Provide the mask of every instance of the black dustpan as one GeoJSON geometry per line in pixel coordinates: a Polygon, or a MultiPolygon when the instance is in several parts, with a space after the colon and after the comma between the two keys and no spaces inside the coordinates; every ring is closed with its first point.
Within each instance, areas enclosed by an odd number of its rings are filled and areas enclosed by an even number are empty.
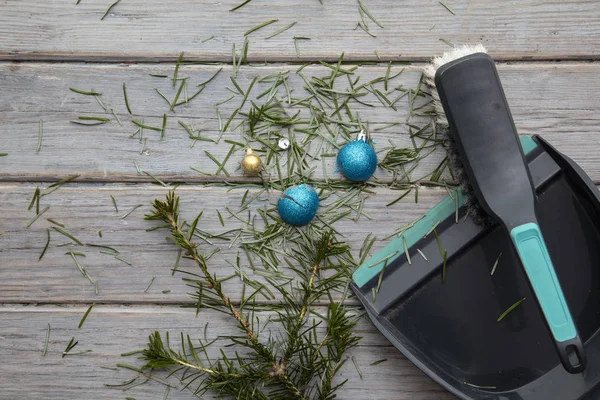
{"type": "Polygon", "coordinates": [[[352,287],[374,324],[406,357],[450,392],[462,399],[552,400],[600,399],[600,339],[596,335],[600,328],[600,194],[590,179],[573,161],[558,152],[540,137],[522,137],[522,145],[537,194],[539,222],[560,283],[588,355],[588,365],[583,373],[570,374],[562,366],[540,310],[508,237],[498,225],[483,228],[465,217],[462,194],[458,191],[444,200],[354,272],[352,287]],[[524,297],[523,302],[497,323],[498,316],[524,297]],[[440,248],[446,251],[445,263],[440,248]]]}

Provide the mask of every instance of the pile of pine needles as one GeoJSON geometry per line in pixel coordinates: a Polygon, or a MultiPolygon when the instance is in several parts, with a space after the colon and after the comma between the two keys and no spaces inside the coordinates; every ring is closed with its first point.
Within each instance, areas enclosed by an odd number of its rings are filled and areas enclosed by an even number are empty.
{"type": "MultiPolygon", "coordinates": [[[[225,207],[228,215],[217,214],[224,227],[224,218],[238,223],[238,227],[222,232],[209,232],[202,219],[203,210],[192,210],[198,215],[190,222],[181,219],[177,188],[135,165],[138,172],[171,189],[165,199],[156,199],[144,219],[156,223],[147,230],[165,229],[168,238],[179,252],[172,272],[182,274],[198,316],[206,309],[226,314],[236,330],[212,340],[207,337],[208,323],[201,338],[180,334],[177,343],[170,343],[169,332],[152,332],[143,351],[126,353],[140,357],[141,367],[118,364],[167,387],[185,389],[200,397],[205,394],[245,399],[331,399],[346,381],[336,381],[336,374],[348,359],[347,353],[361,339],[352,331],[360,314],[344,306],[353,269],[365,260],[376,238],[368,235],[356,257],[335,226],[342,219],[356,221],[372,218],[364,211],[364,203],[378,185],[403,192],[389,207],[413,191],[418,202],[418,188],[422,183],[445,186],[441,178],[448,165],[446,159],[432,171],[413,177],[420,160],[435,151],[440,143],[430,120],[429,97],[421,91],[422,77],[415,88],[406,88],[394,81],[404,73],[406,64],[386,64],[380,77],[361,82],[360,66],[345,63],[343,53],[336,63],[305,64],[295,70],[295,77],[303,82],[300,89],[290,84],[291,71],[283,70],[264,76],[255,76],[247,87],[242,88],[237,78],[248,58],[249,41],[245,39],[240,51],[233,47],[229,97],[214,104],[219,137],[206,137],[189,123],[178,120],[193,146],[198,142],[225,143],[231,146],[225,157],[220,160],[206,149],[203,154],[215,164],[215,171],[208,172],[192,166],[210,185],[247,187],[237,208],[225,207]],[[385,179],[356,184],[327,174],[327,160],[333,160],[343,144],[355,139],[363,131],[379,153],[381,171],[387,174],[385,179]],[[302,228],[287,225],[278,216],[272,195],[301,183],[312,184],[318,191],[322,204],[314,221],[302,228]],[[236,178],[229,165],[246,148],[251,148],[262,157],[264,168],[258,180],[236,178]],[[373,126],[356,111],[357,107],[368,110],[380,107],[408,110],[400,121],[383,126],[373,126]],[[405,148],[392,141],[376,144],[372,137],[389,128],[405,130],[411,145],[405,148]],[[238,249],[233,259],[225,260],[234,272],[221,277],[222,264],[213,258],[224,246],[238,249]],[[241,281],[241,293],[227,293],[225,282],[234,279],[241,281]],[[290,148],[284,151],[276,145],[281,138],[290,139],[290,148]],[[235,107],[229,115],[223,116],[221,112],[226,102],[235,107]],[[318,76],[305,73],[317,70],[327,72],[318,76]],[[262,84],[262,91],[252,90],[262,84]]],[[[125,83],[122,89],[124,102],[134,131],[129,137],[140,142],[140,154],[146,152],[149,134],[155,133],[159,140],[168,140],[167,121],[177,110],[202,99],[202,92],[223,70],[196,84],[181,75],[187,65],[196,65],[180,53],[171,76],[151,73],[156,78],[169,79],[175,94],[171,98],[157,88],[154,92],[167,102],[157,125],[148,124],[133,114],[125,83]]],[[[103,110],[102,116],[82,116],[72,122],[93,130],[112,122],[125,126],[113,107],[105,105],[101,91],[71,88],[72,92],[95,99],[103,110]]],[[[30,206],[36,209],[36,220],[44,211],[39,210],[40,199],[50,193],[37,189],[30,206]]],[[[361,28],[368,32],[367,19],[380,25],[361,3],[361,28]]],[[[83,275],[98,289],[98,282],[91,278],[76,256],[85,254],[72,252],[71,256],[83,275]]],[[[56,232],[78,242],[62,225],[53,228],[56,232]]],[[[126,389],[139,384],[133,379],[121,384],[107,384],[126,389]]],[[[90,243],[110,255],[117,257],[118,251],[90,243]]],[[[46,252],[51,239],[48,229],[48,241],[40,257],[46,252]]],[[[68,355],[77,342],[73,343],[64,352],[68,355]]]]}

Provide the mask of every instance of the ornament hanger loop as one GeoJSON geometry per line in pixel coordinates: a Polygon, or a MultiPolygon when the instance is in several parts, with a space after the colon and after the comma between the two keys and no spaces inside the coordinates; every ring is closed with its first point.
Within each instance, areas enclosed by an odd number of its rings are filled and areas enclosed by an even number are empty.
{"type": "Polygon", "coordinates": [[[361,140],[365,142],[367,141],[367,135],[364,129],[362,129],[358,135],[357,140],[361,140]]]}
{"type": "Polygon", "coordinates": [[[281,138],[278,143],[278,147],[283,150],[287,150],[290,146],[290,142],[289,140],[285,138],[281,138]]]}

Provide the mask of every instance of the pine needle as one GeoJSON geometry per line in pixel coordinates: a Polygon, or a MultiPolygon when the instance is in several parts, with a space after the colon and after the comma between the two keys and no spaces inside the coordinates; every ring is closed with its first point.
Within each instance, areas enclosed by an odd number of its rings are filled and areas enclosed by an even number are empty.
{"type": "Polygon", "coordinates": [[[280,34],[292,28],[297,22],[295,21],[277,30],[271,34],[268,35],[264,38],[267,39],[267,40],[279,35],[280,34]]]}
{"type": "Polygon", "coordinates": [[[57,190],[63,185],[79,177],[81,175],[72,175],[48,186],[45,190],[40,193],[40,197],[48,195],[53,192],[57,190]]]}
{"type": "Polygon", "coordinates": [[[147,129],[159,132],[163,132],[162,128],[153,126],[150,126],[134,120],[131,120],[132,123],[137,126],[141,128],[147,129]]]}
{"type": "Polygon", "coordinates": [[[262,23],[251,28],[243,34],[245,35],[243,36],[247,36],[256,31],[264,27],[279,21],[278,19],[274,19],[262,23]]]}
{"type": "Polygon", "coordinates": [[[132,263],[121,256],[119,255],[114,255],[114,258],[130,266],[134,265],[132,263]]]}
{"type": "Polygon", "coordinates": [[[455,45],[455,44],[446,39],[442,38],[438,39],[443,42],[447,45],[453,48],[457,47],[455,45]]]}
{"type": "Polygon", "coordinates": [[[144,291],[144,293],[148,291],[154,282],[156,277],[157,276],[152,276],[152,277],[148,283],[144,291]]]}
{"type": "Polygon", "coordinates": [[[122,0],[117,0],[112,4],[110,5],[104,14],[101,18],[100,20],[103,20],[109,13],[112,9],[114,7],[122,0]]]}
{"type": "Polygon", "coordinates": [[[124,126],[123,125],[118,115],[114,109],[112,107],[111,110],[110,110],[112,114],[115,118],[117,122],[120,126],[124,126]]]}
{"type": "Polygon", "coordinates": [[[447,257],[447,253],[443,248],[438,234],[435,228],[434,227],[433,231],[439,249],[440,255],[441,256],[443,261],[442,272],[442,282],[445,283],[446,279],[446,269],[447,257]]]}
{"type": "Polygon", "coordinates": [[[245,1],[241,3],[228,11],[232,12],[235,11],[239,9],[250,2],[252,0],[245,0],[245,1]]]}
{"type": "Polygon", "coordinates": [[[440,6],[441,5],[449,11],[452,15],[456,15],[456,14],[453,9],[448,6],[448,5],[441,1],[439,1],[440,6]]]}
{"type": "Polygon", "coordinates": [[[223,227],[225,226],[223,218],[220,212],[218,211],[220,210],[216,210],[218,217],[220,222],[223,227]]]}
{"type": "MultiPolygon", "coordinates": [[[[126,218],[134,211],[139,208],[143,206],[143,204],[138,204],[134,206],[129,210],[129,211],[122,216],[121,215],[121,219],[125,219],[126,218]]],[[[144,170],[143,172],[145,172],[144,170]]]]}
{"type": "Polygon", "coordinates": [[[69,88],[70,91],[80,94],[85,95],[97,96],[101,96],[102,94],[102,93],[94,91],[93,89],[89,91],[87,91],[75,88],[69,88]]]}
{"type": "Polygon", "coordinates": [[[45,245],[38,259],[38,263],[41,260],[47,250],[49,246],[50,240],[50,230],[48,229],[46,229],[47,233],[47,240],[45,245]]]}
{"type": "Polygon", "coordinates": [[[81,246],[83,246],[83,243],[77,239],[72,235],[66,231],[58,227],[54,226],[51,227],[51,228],[61,234],[65,236],[73,241],[77,244],[81,246]]]}
{"type": "Polygon", "coordinates": [[[66,347],[62,354],[62,358],[64,358],[70,350],[74,348],[78,343],[79,342],[74,342],[74,337],[72,337],[72,338],[66,347]]]}
{"type": "Polygon", "coordinates": [[[91,304],[81,319],[78,326],[78,329],[80,329],[83,325],[88,316],[92,309],[94,305],[95,304],[91,304]]]}
{"type": "Polygon", "coordinates": [[[49,323],[48,322],[45,338],[44,347],[42,353],[42,357],[46,356],[48,350],[49,342],[51,327],[49,323]]]}
{"type": "Polygon", "coordinates": [[[293,37],[296,53],[297,58],[301,57],[300,56],[300,52],[298,42],[300,40],[310,40],[310,38],[306,37],[295,36],[293,37]]]}
{"type": "Polygon", "coordinates": [[[357,0],[359,5],[359,7],[366,16],[370,19],[378,26],[383,29],[384,27],[369,11],[362,3],[360,0],[357,0]]]}
{"type": "Polygon", "coordinates": [[[499,262],[500,256],[501,258],[502,253],[500,253],[496,259],[492,269],[490,275],[493,276],[496,270],[497,266],[499,262]]]}
{"type": "Polygon", "coordinates": [[[386,256],[373,262],[367,266],[367,268],[371,268],[383,262],[386,263],[387,263],[388,260],[396,256],[399,252],[398,250],[397,250],[393,252],[393,253],[386,256]]]}
{"type": "Polygon", "coordinates": [[[154,180],[159,184],[164,187],[169,187],[169,185],[154,175],[147,171],[143,170],[141,172],[154,180]]]}
{"type": "Polygon", "coordinates": [[[204,86],[211,82],[212,80],[216,78],[223,69],[222,66],[212,77],[207,80],[197,85],[197,87],[200,86],[204,86]]]}
{"type": "Polygon", "coordinates": [[[79,116],[78,118],[79,120],[88,121],[97,121],[106,123],[110,121],[110,119],[105,117],[89,116],[79,116]]]}
{"type": "Polygon", "coordinates": [[[166,126],[167,121],[167,117],[166,114],[163,114],[162,126],[160,136],[161,141],[164,138],[166,126]]]}
{"type": "Polygon", "coordinates": [[[411,265],[411,260],[405,237],[402,234],[402,239],[404,251],[408,264],[411,265]]]}
{"type": "Polygon", "coordinates": [[[110,250],[111,254],[118,254],[119,252],[119,251],[110,246],[104,245],[100,245],[88,243],[86,243],[86,246],[105,249],[110,250]]]}
{"type": "Polygon", "coordinates": [[[364,379],[362,373],[358,364],[355,357],[356,356],[352,356],[351,358],[353,363],[360,378],[362,380],[364,379]]]}
{"type": "Polygon", "coordinates": [[[35,204],[36,206],[36,214],[39,214],[39,205],[40,191],[39,187],[36,187],[34,194],[30,203],[27,208],[28,212],[35,204]]]}
{"type": "Polygon", "coordinates": [[[37,149],[36,150],[36,154],[39,153],[40,150],[42,145],[43,129],[43,122],[40,118],[39,122],[39,126],[38,141],[37,149]]]}
{"type": "Polygon", "coordinates": [[[521,304],[525,299],[524,297],[516,302],[507,309],[497,318],[497,322],[499,322],[503,320],[507,315],[521,304]]]}
{"type": "Polygon", "coordinates": [[[118,215],[118,213],[119,212],[116,200],[113,195],[110,195],[113,205],[115,209],[115,211],[118,215]]]}
{"type": "Polygon", "coordinates": [[[34,223],[46,212],[49,210],[50,206],[47,206],[41,211],[31,219],[25,227],[27,229],[34,223]]]}
{"type": "Polygon", "coordinates": [[[96,119],[92,120],[85,120],[91,122],[86,122],[78,120],[73,120],[69,121],[70,123],[85,126],[96,126],[105,124],[109,122],[110,121],[106,119],[100,120],[96,119]]]}
{"type": "Polygon", "coordinates": [[[428,231],[424,236],[424,238],[425,238],[435,230],[440,223],[442,221],[438,220],[428,231]]]}
{"type": "Polygon", "coordinates": [[[182,59],[183,59],[184,54],[183,50],[178,57],[174,70],[172,78],[171,77],[172,82],[172,86],[174,89],[177,79],[178,81],[178,74],[182,59]]]}
{"type": "Polygon", "coordinates": [[[463,381],[463,385],[464,384],[471,387],[479,389],[490,390],[497,389],[497,387],[495,386],[482,386],[469,383],[465,381],[463,381]]]}
{"type": "Polygon", "coordinates": [[[122,87],[123,89],[124,100],[126,107],[127,110],[129,114],[132,114],[129,104],[128,98],[127,96],[126,85],[124,82],[122,87]]]}
{"type": "Polygon", "coordinates": [[[413,189],[409,188],[401,195],[390,203],[386,204],[386,207],[389,207],[395,204],[400,201],[409,194],[412,190],[413,189]]]}

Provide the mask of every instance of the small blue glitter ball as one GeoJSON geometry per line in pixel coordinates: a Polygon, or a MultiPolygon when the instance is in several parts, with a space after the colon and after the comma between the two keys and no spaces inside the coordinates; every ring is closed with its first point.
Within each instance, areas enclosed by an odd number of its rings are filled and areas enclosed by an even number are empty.
{"type": "Polygon", "coordinates": [[[360,139],[348,143],[341,148],[337,156],[337,161],[339,169],[346,178],[353,181],[364,181],[369,179],[375,171],[377,166],[377,159],[376,154],[372,147],[366,142],[360,139]]]}
{"type": "Polygon", "coordinates": [[[282,219],[288,224],[296,226],[302,226],[307,224],[315,217],[319,204],[319,198],[317,193],[310,185],[303,184],[286,189],[283,195],[278,201],[278,212],[282,219]]]}

